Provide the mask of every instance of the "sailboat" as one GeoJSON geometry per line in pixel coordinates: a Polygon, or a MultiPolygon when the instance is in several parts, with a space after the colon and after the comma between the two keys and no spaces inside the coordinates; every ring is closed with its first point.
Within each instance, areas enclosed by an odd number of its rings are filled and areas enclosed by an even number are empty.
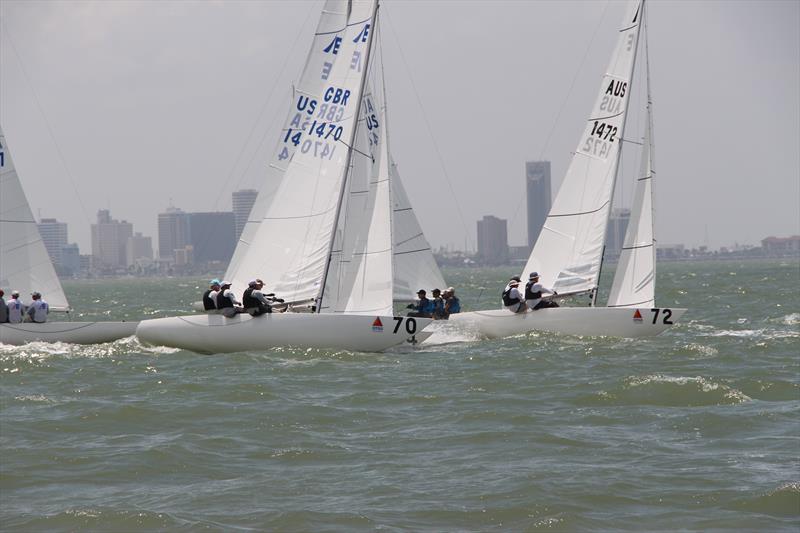
{"type": "Polygon", "coordinates": [[[639,41],[644,19],[644,0],[633,2],[627,9],[608,68],[601,81],[599,93],[561,186],[523,272],[523,280],[531,272],[539,272],[541,285],[552,288],[561,296],[588,294],[592,297],[592,307],[569,307],[549,308],[518,314],[503,309],[462,313],[450,317],[450,322],[459,324],[490,338],[507,336],[533,331],[544,331],[577,335],[629,337],[644,337],[658,335],[673,325],[687,310],[676,308],[660,308],[655,305],[656,260],[653,216],[654,152],[648,57],[645,62],[647,70],[647,123],[642,149],[642,165],[637,179],[631,216],[606,308],[597,305],[598,285],[604,256],[606,232],[619,165],[639,41]]]}
{"type": "Polygon", "coordinates": [[[395,247],[392,237],[392,200],[387,133],[381,110],[380,95],[368,82],[377,17],[377,0],[327,0],[265,180],[226,274],[235,288],[243,289],[249,280],[261,278],[268,289],[285,299],[289,311],[252,317],[242,312],[231,319],[214,313],[141,321],[136,334],[142,342],[212,353],[294,346],[361,351],[380,351],[406,343],[416,343],[428,335],[423,330],[431,319],[393,316],[395,247]]]}
{"type": "MultiPolygon", "coordinates": [[[[23,299],[28,298],[33,291],[41,292],[52,312],[69,313],[71,309],[40,234],[14,165],[3,131],[0,126],[0,286],[8,296],[14,290],[18,290],[23,299]]],[[[105,322],[49,321],[45,323],[0,324],[0,343],[18,345],[36,341],[88,344],[107,342],[133,335],[138,322],[105,322]]]]}

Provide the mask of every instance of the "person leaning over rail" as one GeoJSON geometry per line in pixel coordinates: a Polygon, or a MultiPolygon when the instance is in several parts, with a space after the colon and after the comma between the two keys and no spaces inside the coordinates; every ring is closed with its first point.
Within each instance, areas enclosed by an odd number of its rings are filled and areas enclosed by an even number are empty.
{"type": "Polygon", "coordinates": [[[557,303],[549,299],[545,299],[542,294],[546,293],[555,296],[559,293],[540,284],[538,272],[531,272],[529,276],[529,280],[525,288],[525,301],[528,307],[532,310],[536,310],[544,308],[560,307],[557,303]]]}
{"type": "Polygon", "coordinates": [[[528,311],[528,307],[525,303],[524,294],[519,291],[520,279],[518,276],[513,276],[509,281],[502,294],[502,301],[505,308],[514,313],[524,313],[528,311]]]}
{"type": "Polygon", "coordinates": [[[49,306],[46,301],[43,300],[39,292],[33,292],[31,295],[33,301],[27,310],[27,314],[31,322],[38,323],[45,323],[47,320],[47,316],[49,312],[49,306]]]}

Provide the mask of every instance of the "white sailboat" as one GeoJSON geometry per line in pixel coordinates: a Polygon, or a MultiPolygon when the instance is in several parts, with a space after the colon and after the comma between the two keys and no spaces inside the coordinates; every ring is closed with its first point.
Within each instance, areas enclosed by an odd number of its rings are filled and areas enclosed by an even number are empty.
{"type": "MultiPolygon", "coordinates": [[[[48,303],[51,311],[69,313],[70,307],[40,234],[14,165],[3,131],[0,126],[0,286],[8,297],[13,290],[17,290],[23,299],[27,299],[34,290],[40,292],[48,303]]],[[[0,343],[18,345],[36,341],[88,344],[108,342],[134,334],[138,322],[108,322],[51,321],[43,323],[0,324],[0,343]]]]}
{"type": "Polygon", "coordinates": [[[655,241],[653,231],[653,183],[655,174],[653,163],[652,111],[648,76],[647,127],[642,149],[642,170],[637,179],[632,213],[607,307],[596,307],[597,291],[603,258],[604,245],[614,189],[617,177],[639,40],[644,18],[644,0],[633,2],[626,12],[615,49],[600,86],[600,91],[556,198],[523,272],[524,280],[529,272],[540,272],[542,286],[553,288],[561,296],[589,293],[592,297],[592,307],[545,308],[533,312],[514,314],[504,309],[463,313],[451,316],[451,322],[461,324],[490,338],[507,336],[536,330],[579,335],[638,337],[658,335],[673,325],[686,309],[660,308],[655,306],[655,241]]]}
{"type": "Polygon", "coordinates": [[[174,317],[142,321],[136,334],[144,342],[206,352],[253,350],[285,345],[378,352],[403,343],[421,340],[430,319],[393,316],[394,272],[390,172],[385,123],[379,115],[380,105],[368,85],[373,40],[376,26],[377,0],[327,0],[324,8],[267,176],[226,275],[240,291],[250,279],[262,278],[267,288],[288,301],[290,311],[252,317],[243,313],[230,318],[215,314],[174,317]]]}

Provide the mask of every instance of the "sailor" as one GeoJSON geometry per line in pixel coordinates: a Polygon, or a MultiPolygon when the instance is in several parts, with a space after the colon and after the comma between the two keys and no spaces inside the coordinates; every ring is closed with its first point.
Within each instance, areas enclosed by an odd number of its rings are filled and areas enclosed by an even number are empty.
{"type": "Polygon", "coordinates": [[[519,291],[520,279],[518,276],[513,276],[509,281],[502,294],[503,305],[509,310],[515,313],[524,313],[528,311],[527,307],[524,300],[524,294],[519,291]]]}
{"type": "Polygon", "coordinates": [[[235,295],[231,289],[231,283],[228,281],[222,281],[216,298],[217,308],[221,310],[223,315],[229,318],[242,311],[241,303],[237,301],[235,295]]]}
{"type": "Polygon", "coordinates": [[[19,291],[15,290],[11,293],[11,298],[8,302],[8,323],[22,323],[23,317],[24,306],[19,298],[19,291]]]}
{"type": "Polygon", "coordinates": [[[458,297],[456,297],[454,287],[448,287],[445,292],[445,318],[449,318],[450,314],[460,313],[460,301],[458,297]]]}
{"type": "Polygon", "coordinates": [[[407,316],[412,317],[422,317],[429,318],[432,316],[433,308],[433,304],[426,296],[426,292],[424,289],[420,289],[417,293],[418,298],[416,302],[407,306],[408,309],[413,309],[414,311],[407,313],[407,316]]]}
{"type": "Polygon", "coordinates": [[[446,319],[445,310],[445,302],[441,294],[440,289],[436,288],[432,290],[433,301],[432,299],[433,307],[432,318],[436,320],[442,319],[446,319]]]}
{"type": "Polygon", "coordinates": [[[27,315],[32,322],[39,323],[45,323],[47,320],[47,316],[49,311],[49,307],[46,301],[43,300],[39,292],[33,292],[31,296],[33,300],[27,311],[27,315]]]}
{"type": "Polygon", "coordinates": [[[4,299],[4,291],[0,288],[0,323],[8,322],[8,307],[4,299]]]}
{"type": "Polygon", "coordinates": [[[203,306],[206,311],[213,310],[217,308],[216,302],[217,294],[220,289],[220,282],[217,278],[210,281],[210,288],[203,293],[202,302],[203,300],[203,306]]]}
{"type": "Polygon", "coordinates": [[[261,291],[264,283],[257,279],[249,282],[248,287],[243,293],[242,302],[244,309],[252,316],[258,316],[265,313],[272,313],[270,302],[266,298],[261,291]]]}
{"type": "Polygon", "coordinates": [[[546,293],[548,294],[557,295],[558,293],[551,289],[545,287],[539,283],[539,276],[538,272],[531,272],[529,276],[529,280],[525,287],[525,300],[528,307],[532,310],[537,310],[542,308],[555,307],[560,307],[557,303],[549,299],[544,299],[542,295],[546,293]]]}

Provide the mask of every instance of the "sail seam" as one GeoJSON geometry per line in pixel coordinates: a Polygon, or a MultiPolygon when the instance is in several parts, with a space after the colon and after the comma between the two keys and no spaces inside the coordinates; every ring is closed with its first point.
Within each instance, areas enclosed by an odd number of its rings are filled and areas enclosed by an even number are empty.
{"type": "Polygon", "coordinates": [[[431,250],[430,246],[427,248],[419,249],[415,250],[400,252],[394,252],[393,256],[394,255],[396,256],[398,255],[402,255],[406,254],[419,252],[424,251],[431,250]]]}
{"type": "Polygon", "coordinates": [[[548,218],[563,217],[574,216],[578,216],[595,213],[601,210],[606,207],[610,203],[607,201],[598,208],[594,210],[589,211],[572,213],[562,214],[552,214],[548,215],[548,218]]]}
{"type": "Polygon", "coordinates": [[[641,245],[626,247],[622,247],[621,250],[631,250],[635,249],[648,248],[654,246],[652,245],[654,244],[651,243],[647,244],[641,245]]]}

